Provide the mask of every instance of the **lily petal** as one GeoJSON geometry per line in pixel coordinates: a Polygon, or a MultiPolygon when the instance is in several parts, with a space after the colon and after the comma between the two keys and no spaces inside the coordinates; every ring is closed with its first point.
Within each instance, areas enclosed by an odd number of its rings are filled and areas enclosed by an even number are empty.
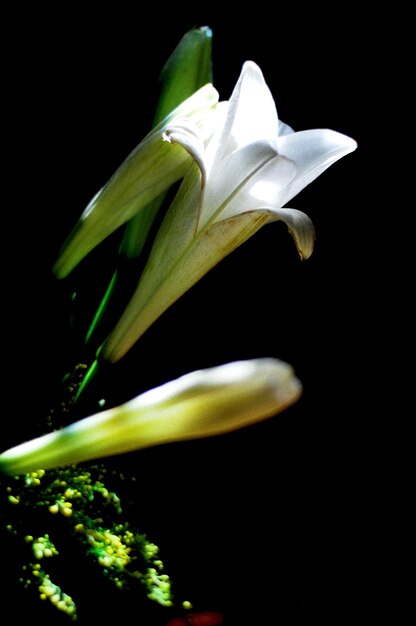
{"type": "Polygon", "coordinates": [[[199,168],[202,176],[201,184],[204,186],[206,181],[206,173],[204,155],[204,143],[200,135],[196,132],[192,132],[190,129],[179,126],[169,126],[166,130],[163,136],[164,140],[172,144],[178,144],[189,153],[199,168]]]}
{"type": "Polygon", "coordinates": [[[356,149],[357,143],[351,138],[341,133],[328,129],[313,129],[280,136],[278,140],[278,153],[295,162],[297,169],[297,176],[287,187],[283,204],[285,204],[335,162],[356,149]]]}
{"type": "Polygon", "coordinates": [[[178,191],[159,229],[137,287],[121,317],[102,347],[101,354],[106,360],[117,361],[132,347],[137,340],[171,304],[185,292],[188,286],[183,276],[177,274],[178,269],[185,263],[191,273],[195,270],[187,260],[192,249],[197,227],[201,196],[200,168],[194,163],[182,182],[178,191]]]}
{"type": "Polygon", "coordinates": [[[246,61],[243,66],[239,78],[229,101],[228,113],[223,125],[210,142],[207,152],[207,159],[211,161],[211,155],[215,154],[215,160],[212,167],[218,166],[223,157],[237,149],[257,141],[266,140],[270,141],[271,137],[277,137],[279,129],[278,117],[273,97],[260,69],[254,62],[246,61]]]}
{"type": "Polygon", "coordinates": [[[298,400],[302,391],[302,386],[290,365],[277,359],[265,358],[230,363],[221,366],[193,372],[149,391],[122,405],[85,418],[62,429],[45,435],[10,449],[0,455],[0,470],[7,474],[14,475],[87,461],[176,441],[193,439],[222,434],[250,425],[275,415],[298,400]]]}
{"type": "Polygon", "coordinates": [[[312,252],[314,239],[314,229],[311,220],[303,213],[294,209],[276,209],[272,207],[265,207],[239,214],[212,224],[208,229],[203,229],[192,239],[192,243],[176,256],[172,249],[173,263],[169,263],[168,257],[164,258],[158,247],[156,239],[153,250],[159,252],[158,256],[150,255],[149,261],[133,296],[115,327],[103,345],[101,355],[108,361],[115,362],[121,359],[154,322],[176,301],[208,272],[229,254],[252,236],[266,223],[279,220],[285,223],[294,239],[301,258],[308,258],[312,252]]]}
{"type": "Polygon", "coordinates": [[[291,162],[284,158],[280,158],[272,141],[258,141],[252,144],[244,146],[223,158],[221,165],[216,172],[212,171],[209,178],[210,183],[204,191],[204,195],[199,222],[199,229],[206,226],[210,222],[225,218],[241,211],[245,207],[239,201],[240,191],[251,185],[253,179],[263,178],[265,176],[274,176],[273,183],[278,188],[287,186],[297,171],[291,162]],[[274,171],[269,175],[271,166],[274,171]]]}
{"type": "Polygon", "coordinates": [[[105,239],[135,215],[139,211],[184,175],[191,161],[191,157],[177,145],[172,148],[166,142],[161,142],[157,154],[142,146],[136,163],[135,153],[131,155],[120,170],[112,177],[111,182],[102,189],[87,206],[80,219],[66,241],[54,266],[53,271],[58,278],[65,278],[80,262],[85,256],[105,239]],[[120,185],[131,193],[120,199],[117,189],[120,185]],[[137,176],[136,185],[127,179],[137,176]],[[160,176],[163,171],[165,176],[160,176]]]}
{"type": "MultiPolygon", "coordinates": [[[[257,166],[256,170],[252,165],[246,178],[245,184],[234,185],[234,193],[229,195],[227,203],[222,206],[222,210],[218,213],[215,221],[226,219],[248,211],[255,210],[263,205],[281,207],[288,187],[297,175],[297,168],[294,162],[272,151],[266,152],[261,160],[259,149],[254,148],[259,145],[248,146],[246,151],[250,157],[250,147],[257,166]]],[[[228,172],[232,171],[233,167],[242,168],[241,159],[236,160],[235,165],[230,162],[222,177],[228,179],[228,172]]],[[[218,182],[221,186],[221,177],[218,182]]],[[[237,153],[231,156],[236,157],[237,153]]]]}
{"type": "Polygon", "coordinates": [[[164,131],[169,124],[178,126],[182,124],[185,134],[191,125],[200,127],[203,135],[203,124],[218,102],[218,94],[212,85],[207,84],[187,99],[147,135],[143,141],[134,149],[106,184],[96,195],[84,211],[79,221],[66,242],[54,267],[54,273],[60,278],[64,277],[97,245],[178,180],[184,176],[193,159],[179,144],[171,145],[162,139],[164,131]]]}
{"type": "Polygon", "coordinates": [[[255,209],[257,213],[266,213],[269,217],[266,223],[277,221],[281,221],[285,223],[294,241],[301,260],[305,260],[309,258],[313,252],[315,240],[315,229],[312,220],[303,212],[299,210],[285,207],[280,209],[275,207],[270,206],[255,209]]]}

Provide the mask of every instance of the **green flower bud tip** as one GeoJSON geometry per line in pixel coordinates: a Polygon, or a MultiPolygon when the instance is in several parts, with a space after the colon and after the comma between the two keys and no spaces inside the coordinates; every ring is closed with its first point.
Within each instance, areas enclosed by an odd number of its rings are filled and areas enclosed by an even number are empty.
{"type": "Polygon", "coordinates": [[[208,26],[193,28],[185,34],[163,67],[160,77],[162,88],[155,116],[155,123],[159,123],[177,106],[205,84],[212,83],[212,62],[211,58],[212,46],[212,31],[208,26]]]}

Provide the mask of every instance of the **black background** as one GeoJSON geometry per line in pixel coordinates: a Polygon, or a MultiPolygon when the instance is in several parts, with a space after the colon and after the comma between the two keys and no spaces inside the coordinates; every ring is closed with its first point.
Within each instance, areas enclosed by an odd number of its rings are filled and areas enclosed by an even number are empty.
{"type": "MultiPolygon", "coordinates": [[[[66,282],[58,284],[50,271],[62,242],[92,196],[148,130],[153,115],[160,69],[183,34],[195,25],[209,25],[213,31],[214,82],[223,100],[229,97],[245,60],[258,62],[275,97],[279,116],[297,130],[326,127],[348,134],[358,142],[358,150],[339,161],[290,203],[312,217],[318,236],[311,259],[302,263],[283,224],[270,224],[221,263],[167,311],[113,370],[108,393],[115,404],[191,370],[245,358],[272,356],[291,362],[305,389],[297,405],[266,422],[226,436],[135,453],[109,462],[114,468],[129,469],[137,478],[133,518],[161,546],[162,556],[181,592],[200,610],[223,610],[226,624],[336,624],[358,615],[370,617],[389,600],[379,590],[381,559],[378,547],[377,499],[380,479],[373,466],[377,417],[371,409],[374,326],[373,307],[377,282],[377,262],[368,247],[368,167],[374,121],[370,96],[378,85],[378,68],[384,41],[377,33],[378,16],[366,20],[352,5],[314,12],[278,8],[276,16],[255,7],[226,17],[216,10],[154,9],[99,8],[95,13],[68,6],[57,13],[48,10],[4,16],[3,28],[7,34],[3,55],[3,233],[2,249],[4,396],[9,407],[3,418],[2,449],[36,434],[73,351],[68,312],[72,287],[92,300],[108,279],[105,248],[95,251],[66,282]]],[[[79,624],[104,622],[163,624],[174,614],[150,612],[142,623],[137,601],[112,590],[100,576],[87,578],[82,563],[65,573],[82,598],[79,624]]],[[[39,614],[45,624],[59,624],[62,616],[48,611],[9,578],[3,589],[7,599],[13,594],[16,620],[39,614]]]]}

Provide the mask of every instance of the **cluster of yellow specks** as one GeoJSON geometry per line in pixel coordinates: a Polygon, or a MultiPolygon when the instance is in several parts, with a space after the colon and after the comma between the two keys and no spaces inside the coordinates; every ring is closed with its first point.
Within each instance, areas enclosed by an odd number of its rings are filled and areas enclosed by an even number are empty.
{"type": "MultiPolygon", "coordinates": [[[[158,546],[155,544],[150,542],[146,542],[144,546],[144,551],[145,557],[149,560],[150,560],[154,559],[157,554],[158,554],[159,550],[158,546]]],[[[155,565],[156,563],[157,565],[162,562],[160,561],[155,561],[155,565]]]]}
{"type": "Polygon", "coordinates": [[[12,505],[21,503],[42,508],[46,506],[51,514],[59,513],[66,517],[70,517],[78,503],[83,511],[86,504],[103,505],[114,508],[119,515],[122,511],[119,498],[116,493],[107,489],[102,481],[105,472],[104,468],[93,467],[92,471],[82,470],[76,467],[71,467],[58,470],[51,470],[47,472],[42,470],[21,476],[15,476],[15,487],[7,486],[8,500],[12,505]],[[31,497],[33,490],[37,491],[35,503],[31,497]]]}
{"type": "Polygon", "coordinates": [[[74,620],[77,618],[76,610],[76,606],[71,596],[62,591],[60,587],[51,580],[48,574],[47,574],[39,567],[36,568],[40,564],[36,564],[35,569],[31,571],[35,576],[35,572],[37,572],[36,577],[39,581],[38,588],[41,601],[42,600],[49,600],[58,610],[62,611],[68,615],[74,620]]]}
{"type": "Polygon", "coordinates": [[[35,539],[31,535],[27,535],[24,540],[28,543],[31,543],[34,556],[38,561],[46,556],[46,558],[58,555],[59,553],[52,541],[50,539],[48,533],[43,536],[35,539]]]}
{"type": "Polygon", "coordinates": [[[89,551],[96,559],[99,565],[103,567],[105,575],[112,579],[118,588],[130,587],[133,581],[137,580],[145,587],[148,598],[164,606],[173,606],[170,577],[164,572],[164,564],[157,556],[159,549],[157,545],[147,540],[145,535],[131,532],[127,523],[121,524],[116,524],[110,528],[103,528],[90,520],[88,524],[77,524],[73,529],[84,537],[89,546],[89,551]]]}
{"type": "Polygon", "coordinates": [[[72,502],[69,502],[64,500],[58,499],[53,505],[49,506],[48,510],[53,514],[55,514],[59,512],[66,517],[70,517],[72,514],[72,502]]]}
{"type": "Polygon", "coordinates": [[[40,486],[41,482],[41,480],[44,476],[45,474],[45,470],[39,470],[28,474],[26,474],[24,480],[25,480],[25,484],[27,487],[34,486],[40,486]]]}
{"type": "Polygon", "coordinates": [[[84,529],[85,535],[90,546],[91,553],[95,554],[98,563],[107,570],[112,569],[112,570],[123,571],[129,563],[131,559],[130,554],[132,549],[131,545],[133,536],[130,532],[131,538],[125,534],[120,536],[107,529],[84,529]]]}
{"type": "MultiPolygon", "coordinates": [[[[30,564],[31,576],[21,580],[26,587],[36,581],[40,597],[48,600],[59,609],[76,619],[75,601],[51,581],[49,574],[41,568],[49,557],[61,557],[50,537],[55,534],[44,532],[46,524],[52,525],[54,517],[67,519],[69,538],[83,545],[87,559],[92,559],[101,567],[104,574],[120,589],[136,589],[141,587],[149,599],[163,606],[173,606],[171,582],[158,555],[159,547],[147,539],[145,534],[132,530],[127,521],[119,522],[122,511],[120,498],[104,485],[105,469],[102,465],[94,465],[87,469],[76,466],[45,471],[41,470],[22,476],[17,476],[7,485],[8,514],[12,521],[21,519],[25,509],[29,510],[29,521],[34,520],[28,529],[25,523],[26,534],[15,529],[24,526],[19,523],[8,524],[6,528],[18,539],[22,537],[31,548],[32,555],[30,564]],[[19,511],[17,518],[13,511],[19,511]],[[34,534],[27,534],[30,528],[34,534]]],[[[58,530],[62,533],[62,521],[58,521],[58,530]]],[[[121,474],[117,479],[125,480],[121,474]]]]}
{"type": "Polygon", "coordinates": [[[26,543],[31,544],[33,552],[36,562],[30,562],[27,566],[23,566],[23,572],[30,571],[31,577],[25,576],[20,579],[26,588],[33,583],[37,586],[39,594],[40,600],[49,600],[50,603],[59,610],[64,612],[74,620],[77,618],[76,605],[71,596],[67,594],[56,584],[51,579],[48,573],[41,567],[40,560],[50,557],[57,556],[59,553],[47,534],[36,539],[30,535],[25,536],[26,543]]]}
{"type": "MultiPolygon", "coordinates": [[[[172,597],[171,584],[169,576],[166,574],[161,573],[154,567],[149,567],[145,575],[145,583],[149,590],[148,593],[148,598],[163,606],[173,606],[172,597]]],[[[164,565],[160,562],[162,566],[164,565]]]]}

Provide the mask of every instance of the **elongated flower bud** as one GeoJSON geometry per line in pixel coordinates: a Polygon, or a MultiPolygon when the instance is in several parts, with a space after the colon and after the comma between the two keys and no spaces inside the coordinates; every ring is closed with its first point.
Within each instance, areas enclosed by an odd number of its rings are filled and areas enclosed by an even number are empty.
{"type": "Polygon", "coordinates": [[[171,111],[205,84],[213,82],[211,53],[212,47],[212,31],[208,26],[193,28],[183,36],[163,67],[160,77],[162,88],[155,115],[155,123],[161,122],[171,111]]]}
{"type": "Polygon", "coordinates": [[[65,465],[73,464],[171,442],[217,435],[255,423],[279,413],[297,400],[300,396],[302,387],[290,364],[271,358],[264,358],[236,362],[191,373],[146,392],[121,406],[104,411],[76,422],[71,425],[12,448],[0,455],[0,469],[5,473],[15,475],[65,465]]]}

